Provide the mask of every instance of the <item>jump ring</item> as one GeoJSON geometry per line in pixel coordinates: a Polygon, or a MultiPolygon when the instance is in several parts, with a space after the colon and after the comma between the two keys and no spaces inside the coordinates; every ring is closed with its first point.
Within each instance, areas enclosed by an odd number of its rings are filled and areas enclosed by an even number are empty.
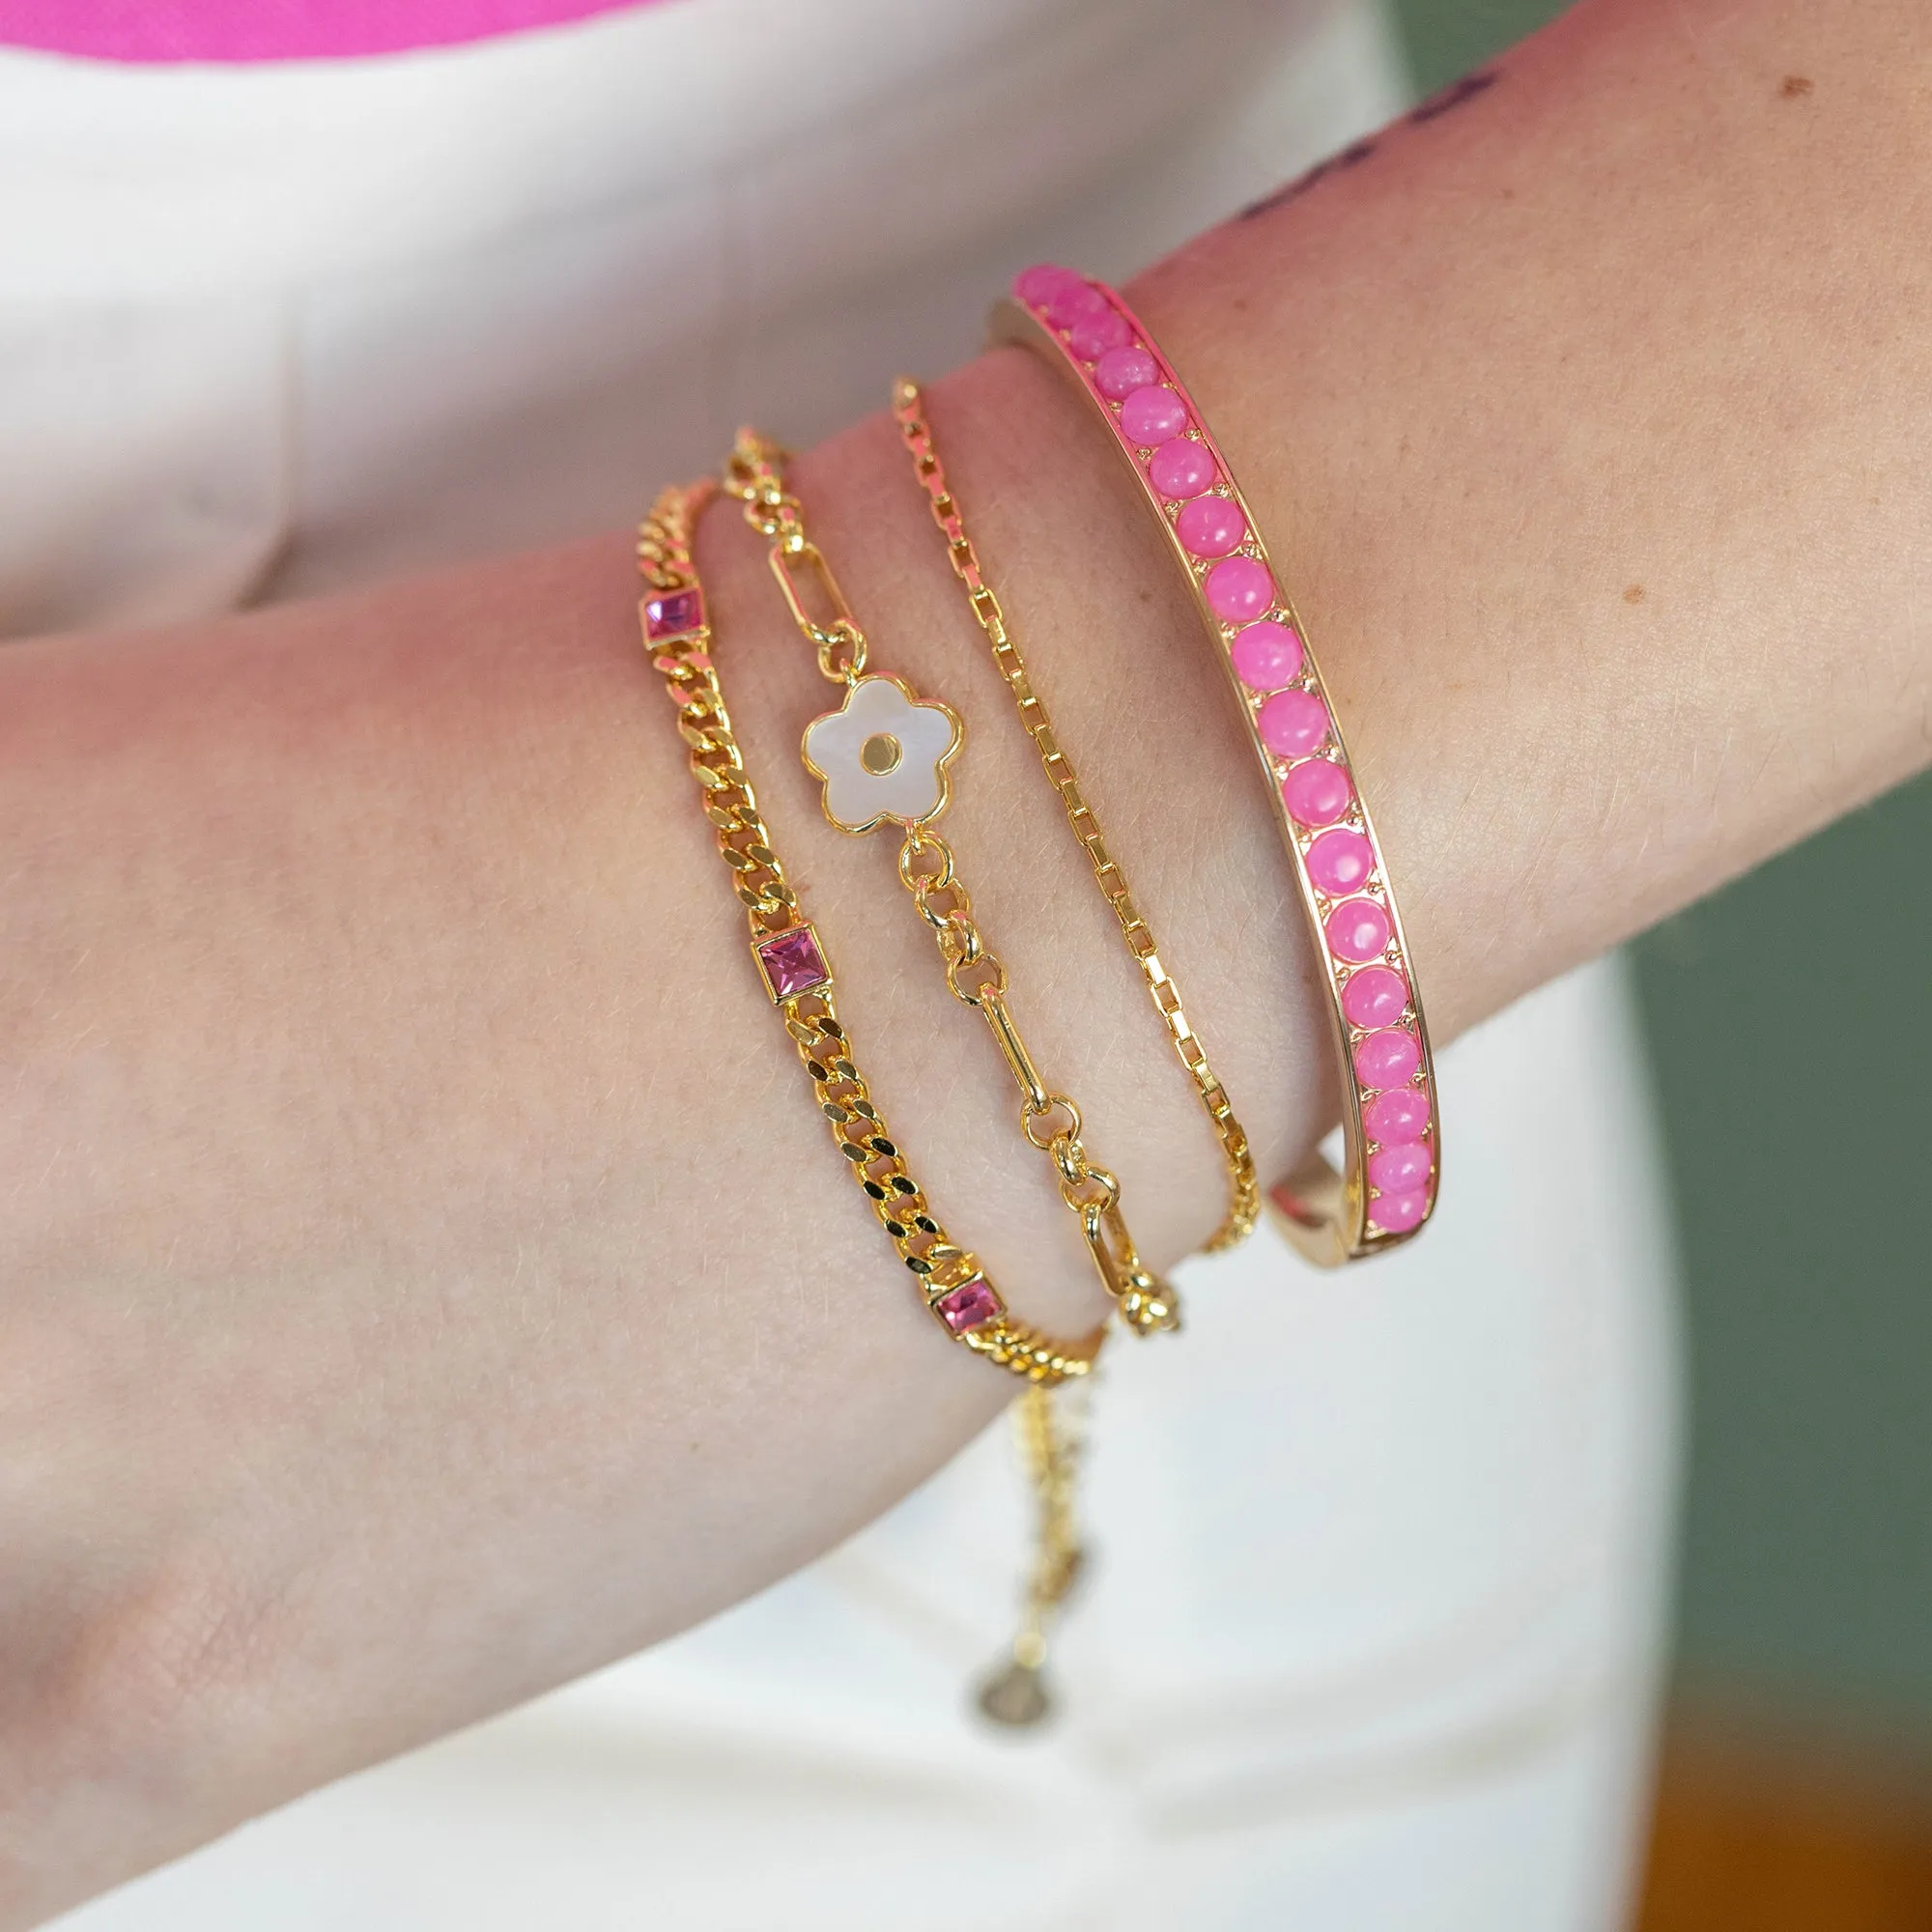
{"type": "Polygon", "coordinates": [[[1006,992],[1008,983],[1004,964],[994,956],[980,953],[978,949],[978,937],[976,933],[974,957],[954,959],[948,963],[947,979],[950,989],[963,1003],[976,1007],[980,1006],[986,999],[1006,992]],[[988,976],[984,982],[971,988],[961,985],[959,978],[960,971],[980,964],[988,969],[988,976]]]}
{"type": "Polygon", "coordinates": [[[1111,1172],[1102,1168],[1084,1166],[1079,1177],[1068,1177],[1063,1183],[1062,1192],[1069,1207],[1097,1221],[1117,1206],[1121,1184],[1111,1172]],[[1091,1198],[1081,1191],[1089,1187],[1099,1190],[1091,1198]]]}
{"type": "Polygon", "coordinates": [[[1036,1108],[1029,1102],[1022,1106],[1022,1130],[1029,1143],[1038,1151],[1052,1153],[1056,1143],[1064,1136],[1077,1138],[1082,1122],[1081,1111],[1069,1097],[1059,1094],[1049,1094],[1044,1106],[1036,1108]],[[1048,1119],[1063,1110],[1071,1123],[1044,1141],[1037,1137],[1036,1128],[1041,1121],[1048,1119]]]}
{"type": "Polygon", "coordinates": [[[926,835],[917,826],[907,827],[898,857],[898,868],[902,883],[913,893],[920,895],[945,890],[953,883],[953,855],[945,840],[926,835]],[[913,862],[933,849],[941,854],[941,868],[932,875],[915,874],[911,868],[913,862]]]}

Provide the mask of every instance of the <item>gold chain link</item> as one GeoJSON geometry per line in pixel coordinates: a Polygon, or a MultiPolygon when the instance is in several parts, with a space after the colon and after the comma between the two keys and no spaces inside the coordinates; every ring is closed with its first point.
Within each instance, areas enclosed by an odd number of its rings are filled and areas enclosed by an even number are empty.
{"type": "MultiPolygon", "coordinates": [[[[949,843],[926,825],[904,825],[897,873],[937,940],[951,992],[984,1016],[1022,1093],[1022,1129],[1029,1143],[1054,1159],[1064,1202],[1077,1216],[1097,1270],[1122,1320],[1139,1335],[1178,1329],[1179,1301],[1170,1287],[1143,1264],[1119,1206],[1120,1182],[1110,1171],[1091,1162],[1080,1138],[1081,1116],[1071,1100],[1041,1084],[1007,1002],[1005,965],[984,946],[949,843]],[[1036,1128],[1048,1120],[1058,1123],[1049,1138],[1038,1138],[1036,1128]],[[929,872],[920,863],[928,856],[936,862],[929,872]]],[[[747,524],[771,542],[770,563],[782,587],[788,583],[783,558],[819,554],[807,533],[799,501],[784,488],[782,450],[751,429],[742,429],[726,465],[724,488],[741,501],[747,524]]],[[[836,626],[821,626],[806,614],[788,589],[787,602],[800,630],[818,651],[821,672],[834,682],[852,684],[867,653],[865,639],[820,556],[818,566],[835,599],[836,626]],[[827,648],[834,637],[847,652],[842,659],[827,648]]]]}
{"type": "MultiPolygon", "coordinates": [[[[948,1333],[999,1366],[1043,1387],[1088,1374],[1105,1331],[1078,1345],[1058,1344],[1011,1317],[974,1255],[952,1243],[909,1170],[856,1065],[828,984],[779,1002],[780,1009],[841,1153],[906,1267],[919,1279],[927,1308],[950,1291],[979,1279],[992,1292],[1000,1312],[977,1326],[948,1333]]],[[[755,942],[803,923],[798,903],[762,820],[724,700],[705,627],[652,643],[646,648],[678,709],[678,728],[723,859],[730,868],[755,942]]],[[[665,490],[639,526],[637,556],[645,581],[657,594],[700,588],[691,554],[692,528],[712,486],[665,490]]]]}
{"type": "Polygon", "coordinates": [[[724,488],[743,502],[747,521],[772,543],[768,562],[796,625],[816,649],[820,672],[832,681],[852,685],[864,671],[867,656],[867,642],[823,554],[806,533],[799,500],[787,492],[774,465],[761,465],[748,455],[743,432],[727,462],[724,488]],[[798,567],[802,565],[816,582],[820,596],[833,611],[829,623],[812,617],[802,593],[798,567]]]}
{"type": "Polygon", "coordinates": [[[1042,702],[1033,687],[1019,646],[1008,629],[999,598],[986,582],[936,449],[919,386],[902,377],[894,385],[893,410],[956,578],[964,587],[973,615],[988,640],[994,663],[1013,695],[1021,720],[1103,895],[1115,914],[1151,996],[1220,1141],[1230,1176],[1230,1202],[1223,1223],[1207,1245],[1210,1251],[1232,1247],[1251,1234],[1261,1209],[1261,1193],[1249,1139],[1184,1012],[1177,985],[1159,958],[1153,935],[1135,903],[1122,869],[1107,848],[1102,832],[1042,702]]]}

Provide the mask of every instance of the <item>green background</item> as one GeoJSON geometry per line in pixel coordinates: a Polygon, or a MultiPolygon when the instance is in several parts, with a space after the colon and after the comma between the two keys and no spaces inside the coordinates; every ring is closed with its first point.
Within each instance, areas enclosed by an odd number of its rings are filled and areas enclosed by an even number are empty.
{"type": "MultiPolygon", "coordinates": [[[[1932,980],[1932,781],[1918,781],[1672,920],[1634,948],[1639,996],[1662,1110],[1684,1263],[1691,1414],[1679,1589],[1678,1673],[1683,1687],[1825,1716],[1921,1747],[1932,1747],[1932,1037],[1918,1006],[1932,980]]],[[[1396,0],[1417,91],[1432,92],[1563,11],[1549,0],[1396,0]]]]}

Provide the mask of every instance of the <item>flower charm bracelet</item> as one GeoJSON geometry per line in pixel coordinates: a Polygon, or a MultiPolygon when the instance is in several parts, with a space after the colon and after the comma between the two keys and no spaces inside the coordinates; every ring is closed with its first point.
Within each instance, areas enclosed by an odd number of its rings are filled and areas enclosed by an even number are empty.
{"type": "Polygon", "coordinates": [[[867,642],[822,554],[806,531],[799,502],[785,488],[781,450],[752,430],[743,430],[727,463],[724,488],[742,502],[747,523],[770,542],[769,563],[796,624],[816,650],[821,674],[846,688],[842,704],[810,724],[801,744],[805,767],[822,782],[827,820],[845,833],[861,837],[890,823],[901,832],[897,874],[936,937],[952,993],[983,1016],[1022,1094],[1021,1129],[1027,1141],[1055,1163],[1062,1198],[1077,1217],[1101,1280],[1125,1324],[1142,1334],[1179,1328],[1179,1304],[1167,1284],[1143,1265],[1121,1210],[1119,1179],[1090,1159],[1081,1141],[1082,1116],[1071,1098],[1044,1084],[1010,1011],[1005,965],[985,947],[949,843],[930,828],[950,803],[949,765],[963,746],[963,724],[949,706],[918,696],[902,679],[867,671],[867,642]],[[810,613],[800,588],[808,575],[834,614],[824,623],[810,613]]]}

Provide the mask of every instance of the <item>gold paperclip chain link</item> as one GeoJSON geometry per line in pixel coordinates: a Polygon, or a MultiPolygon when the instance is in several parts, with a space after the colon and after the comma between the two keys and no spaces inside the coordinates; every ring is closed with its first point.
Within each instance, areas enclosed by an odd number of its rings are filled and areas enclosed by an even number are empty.
{"type": "Polygon", "coordinates": [[[1118,919],[1129,952],[1142,972],[1151,999],[1221,1144],[1229,1175],[1230,1202],[1222,1224],[1207,1245],[1210,1251],[1232,1247],[1251,1234],[1261,1210],[1261,1193],[1249,1139],[1184,1012],[1178,988],[1160,959],[1153,935],[1134,900],[1123,872],[1107,848],[1101,827],[1080,787],[1076,773],[1032,683],[1019,646],[1009,633],[998,596],[986,582],[936,449],[919,386],[902,377],[894,384],[893,411],[946,547],[952,570],[966,591],[973,616],[988,640],[994,662],[1013,695],[1023,725],[1059,798],[1071,830],[1088,858],[1099,889],[1118,919]]]}
{"type": "Polygon", "coordinates": [[[724,489],[743,502],[747,521],[772,543],[768,562],[796,625],[816,649],[820,672],[830,680],[851,685],[864,673],[867,657],[867,641],[821,552],[807,534],[798,499],[784,489],[782,478],[773,463],[760,463],[747,440],[749,432],[742,432],[727,461],[724,489]],[[833,613],[824,623],[812,615],[801,587],[800,568],[816,582],[819,598],[833,613]]]}

